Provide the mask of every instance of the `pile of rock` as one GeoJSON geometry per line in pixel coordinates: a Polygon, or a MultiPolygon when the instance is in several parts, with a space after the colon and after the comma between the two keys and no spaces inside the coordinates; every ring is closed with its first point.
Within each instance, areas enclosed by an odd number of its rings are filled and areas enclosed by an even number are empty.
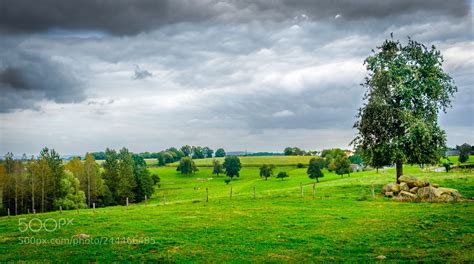
{"type": "Polygon", "coordinates": [[[386,185],[382,188],[382,194],[388,197],[396,199],[402,201],[407,201],[420,200],[448,202],[451,201],[457,201],[461,199],[460,193],[455,189],[447,188],[443,188],[436,184],[431,184],[426,180],[421,180],[416,177],[412,176],[404,175],[399,178],[400,184],[394,183],[390,183],[386,185]]]}

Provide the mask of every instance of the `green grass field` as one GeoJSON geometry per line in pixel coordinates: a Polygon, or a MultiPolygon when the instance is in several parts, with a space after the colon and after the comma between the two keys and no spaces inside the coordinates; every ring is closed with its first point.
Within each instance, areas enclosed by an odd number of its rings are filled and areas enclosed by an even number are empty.
{"type": "MultiPolygon", "coordinates": [[[[147,204],[133,204],[128,207],[120,206],[92,210],[68,211],[0,218],[0,262],[26,260],[67,261],[153,261],[176,262],[289,262],[298,263],[330,261],[345,262],[377,262],[376,256],[385,255],[388,262],[474,262],[474,206],[473,202],[447,203],[410,203],[395,202],[378,195],[383,184],[394,181],[394,169],[354,173],[343,177],[325,171],[325,175],[316,186],[316,196],[312,196],[312,182],[303,170],[288,165],[298,161],[292,159],[285,161],[278,157],[259,157],[274,164],[281,164],[274,172],[287,171],[291,176],[283,181],[271,177],[266,181],[258,177],[258,168],[252,165],[257,164],[256,157],[242,158],[243,167],[240,177],[227,185],[223,182],[226,177],[212,175],[210,167],[203,167],[193,176],[182,176],[172,167],[150,168],[151,172],[160,175],[161,183],[154,196],[147,204]],[[51,232],[19,231],[19,221],[30,220],[34,217],[43,221],[49,219],[73,218],[73,225],[68,225],[51,232]],[[67,239],[83,233],[89,235],[92,240],[91,244],[72,244],[65,240],[53,245],[54,239],[67,239]],[[374,200],[371,195],[371,185],[374,184],[377,196],[374,200]],[[40,245],[20,244],[26,241],[40,242],[40,245]],[[206,187],[209,191],[209,202],[205,201],[206,187]],[[300,182],[304,187],[304,197],[300,192],[300,182]],[[254,185],[256,189],[256,199],[252,198],[254,185]],[[164,194],[166,198],[166,205],[162,205],[164,194]],[[230,199],[230,187],[234,195],[230,199]]],[[[434,172],[416,167],[405,167],[405,173],[428,178],[431,182],[457,189],[467,198],[474,197],[474,175],[471,171],[434,172]]],[[[32,222],[33,229],[39,228],[39,223],[37,219],[32,222]]],[[[48,220],[50,229],[54,222],[48,220]]]]}
{"type": "MultiPolygon", "coordinates": [[[[247,167],[258,167],[264,164],[273,164],[279,166],[295,166],[299,163],[308,164],[310,159],[314,157],[310,156],[246,156],[244,157],[239,157],[241,162],[242,166],[247,167]]],[[[198,159],[194,160],[195,164],[200,167],[211,167],[213,164],[213,160],[216,159],[223,163],[224,158],[207,158],[205,159],[198,159]]],[[[167,164],[167,166],[172,167],[176,167],[178,164],[178,162],[167,164]]],[[[150,160],[150,164],[154,164],[151,162],[150,160]]]]}

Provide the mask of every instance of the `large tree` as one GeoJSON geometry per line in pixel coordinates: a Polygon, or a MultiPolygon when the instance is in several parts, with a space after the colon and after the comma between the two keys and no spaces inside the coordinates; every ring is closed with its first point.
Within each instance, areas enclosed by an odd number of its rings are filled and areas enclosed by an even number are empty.
{"type": "Polygon", "coordinates": [[[223,166],[225,169],[227,177],[228,176],[232,179],[234,176],[239,177],[239,173],[241,168],[241,163],[239,157],[235,156],[227,156],[224,161],[223,166]]]}
{"type": "Polygon", "coordinates": [[[451,106],[451,98],[457,90],[452,79],[442,68],[443,59],[439,51],[433,46],[429,48],[422,44],[410,39],[405,46],[393,38],[387,40],[364,61],[368,72],[365,81],[362,85],[367,88],[364,105],[360,109],[354,127],[358,129],[358,135],[352,142],[355,146],[360,147],[363,155],[369,160],[378,160],[382,163],[396,163],[397,179],[403,174],[403,163],[418,164],[425,164],[438,162],[446,141],[445,133],[439,126],[437,121],[440,110],[444,112],[451,106]],[[383,157],[376,157],[382,153],[383,157]]]}

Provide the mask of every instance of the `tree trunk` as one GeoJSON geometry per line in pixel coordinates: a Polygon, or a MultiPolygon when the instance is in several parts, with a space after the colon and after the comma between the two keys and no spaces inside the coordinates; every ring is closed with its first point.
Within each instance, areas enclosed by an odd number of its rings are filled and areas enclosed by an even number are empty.
{"type": "Polygon", "coordinates": [[[403,175],[403,165],[402,160],[401,162],[400,160],[396,162],[396,177],[398,185],[400,183],[399,181],[399,177],[403,175]]]}

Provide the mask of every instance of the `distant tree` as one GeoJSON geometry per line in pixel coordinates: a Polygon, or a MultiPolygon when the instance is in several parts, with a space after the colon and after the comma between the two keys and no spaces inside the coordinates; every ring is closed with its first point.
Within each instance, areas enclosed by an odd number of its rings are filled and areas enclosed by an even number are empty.
{"type": "Polygon", "coordinates": [[[297,163],[296,167],[299,168],[303,168],[306,166],[302,163],[297,163]]]}
{"type": "Polygon", "coordinates": [[[469,155],[471,150],[471,146],[469,144],[465,143],[460,146],[457,146],[457,148],[460,152],[459,159],[458,159],[460,163],[463,163],[469,160],[469,155]]]}
{"type": "Polygon", "coordinates": [[[297,147],[288,147],[284,149],[284,154],[287,156],[301,156],[306,155],[306,152],[303,150],[297,147]]]}
{"type": "Polygon", "coordinates": [[[53,202],[58,198],[64,197],[66,194],[63,189],[59,188],[61,181],[65,176],[65,170],[62,159],[61,159],[59,154],[53,149],[48,149],[50,148],[44,147],[40,153],[40,157],[46,159],[49,169],[51,173],[50,184],[51,195],[48,195],[46,203],[47,208],[44,209],[48,211],[53,210],[54,207],[53,202]]]}
{"type": "Polygon", "coordinates": [[[178,169],[182,174],[187,175],[194,174],[198,169],[193,160],[189,157],[183,157],[180,161],[178,167],[178,169]]]}
{"type": "Polygon", "coordinates": [[[213,171],[212,173],[217,175],[218,177],[219,175],[219,174],[223,172],[223,165],[218,161],[220,160],[214,159],[213,162],[213,171]]]}
{"type": "Polygon", "coordinates": [[[350,155],[349,159],[352,164],[354,164],[361,165],[363,161],[362,162],[362,158],[359,154],[355,154],[351,156],[350,155]]]}
{"type": "Polygon", "coordinates": [[[208,147],[204,147],[203,149],[203,153],[205,158],[212,158],[213,156],[214,151],[208,147]]]}
{"type": "Polygon", "coordinates": [[[205,155],[202,147],[198,146],[193,146],[192,149],[192,158],[195,159],[201,159],[205,158],[205,155]]]}
{"type": "Polygon", "coordinates": [[[286,156],[290,156],[294,155],[293,148],[291,147],[286,147],[284,150],[284,155],[286,156]]]}
{"type": "Polygon", "coordinates": [[[215,153],[215,157],[225,157],[226,155],[226,153],[223,148],[218,148],[220,149],[217,149],[215,153]]]}
{"type": "Polygon", "coordinates": [[[273,175],[273,171],[275,167],[276,166],[272,164],[268,165],[264,164],[260,167],[260,177],[262,177],[266,180],[273,175]]]}
{"type": "Polygon", "coordinates": [[[86,198],[84,192],[80,188],[80,184],[79,180],[71,173],[69,172],[64,174],[65,176],[62,178],[58,187],[60,192],[65,194],[65,195],[54,200],[54,207],[59,208],[60,206],[64,209],[74,209],[87,208],[86,202],[86,198]]]}
{"type": "Polygon", "coordinates": [[[145,200],[146,195],[149,199],[152,195],[154,190],[153,186],[154,184],[152,177],[151,177],[145,161],[141,156],[137,155],[132,155],[133,161],[133,171],[136,184],[135,188],[133,189],[135,196],[135,201],[138,202],[145,200]]]}
{"type": "Polygon", "coordinates": [[[192,152],[192,147],[188,145],[183,146],[181,147],[181,151],[185,157],[187,157],[191,156],[192,152]]]}
{"type": "Polygon", "coordinates": [[[336,174],[340,175],[349,174],[350,176],[351,164],[347,156],[345,155],[338,155],[334,160],[335,170],[336,174]]]}
{"type": "Polygon", "coordinates": [[[322,171],[325,165],[325,160],[319,157],[314,157],[316,158],[312,158],[309,162],[307,173],[310,179],[316,179],[317,182],[319,182],[318,178],[324,177],[324,175],[322,171]]]}
{"type": "Polygon", "coordinates": [[[134,190],[137,186],[134,173],[134,164],[133,160],[132,155],[126,148],[122,148],[119,153],[118,174],[118,183],[115,196],[116,198],[116,202],[120,204],[126,204],[126,197],[131,202],[135,201],[135,195],[134,190]]]}
{"type": "Polygon", "coordinates": [[[108,192],[113,199],[110,200],[111,204],[117,204],[117,193],[119,182],[119,163],[117,151],[107,148],[105,152],[105,162],[103,163],[104,171],[102,175],[106,184],[108,192]]]}
{"type": "Polygon", "coordinates": [[[175,161],[173,156],[172,152],[166,151],[161,151],[163,152],[159,152],[158,161],[158,165],[160,166],[164,166],[168,163],[174,162],[175,161]]]}
{"type": "Polygon", "coordinates": [[[368,73],[364,85],[367,89],[364,106],[359,109],[358,119],[353,126],[358,129],[358,134],[351,144],[362,149],[369,158],[373,155],[384,155],[382,161],[396,164],[396,180],[403,174],[403,163],[417,164],[438,163],[442,152],[445,147],[446,137],[445,132],[438,126],[438,112],[444,111],[451,106],[451,98],[457,90],[451,77],[445,73],[442,67],[443,58],[438,50],[433,46],[429,48],[422,44],[409,39],[408,44],[404,46],[398,41],[389,38],[370,56],[365,61],[368,73]]]}
{"type": "Polygon", "coordinates": [[[173,153],[173,162],[178,161],[183,157],[186,155],[182,152],[182,151],[175,148],[176,147],[172,147],[168,149],[167,152],[173,153]]]}
{"type": "Polygon", "coordinates": [[[155,174],[152,174],[151,177],[153,181],[154,186],[155,185],[159,183],[160,182],[160,178],[159,175],[155,174]]]}
{"type": "Polygon", "coordinates": [[[282,171],[278,173],[276,177],[277,178],[282,179],[280,180],[284,180],[284,178],[288,178],[289,176],[290,175],[286,172],[282,171]]]}
{"type": "Polygon", "coordinates": [[[224,161],[223,167],[225,168],[226,174],[228,176],[232,179],[234,177],[239,177],[239,173],[241,168],[241,163],[239,157],[235,156],[227,156],[224,161]]]}
{"type": "Polygon", "coordinates": [[[93,155],[89,153],[86,153],[83,166],[84,166],[84,182],[85,183],[81,182],[81,188],[86,194],[87,203],[90,208],[93,203],[98,203],[99,199],[103,196],[104,192],[104,181],[101,176],[100,171],[100,167],[95,160],[93,155]]]}
{"type": "Polygon", "coordinates": [[[223,181],[228,185],[231,181],[231,178],[227,178],[223,181]]]}

